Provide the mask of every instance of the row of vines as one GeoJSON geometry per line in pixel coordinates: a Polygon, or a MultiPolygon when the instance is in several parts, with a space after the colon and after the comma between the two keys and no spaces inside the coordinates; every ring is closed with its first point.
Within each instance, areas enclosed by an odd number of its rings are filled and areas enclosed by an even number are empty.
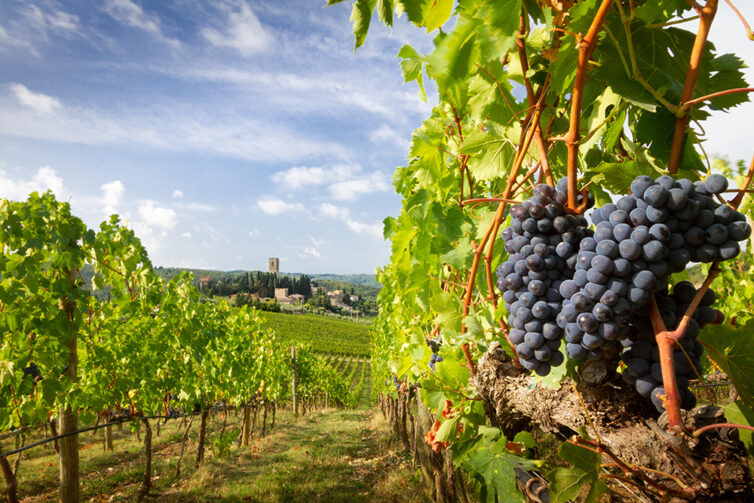
{"type": "MultiPolygon", "coordinates": [[[[114,216],[94,232],[70,212],[70,204],[58,202],[50,192],[41,195],[31,194],[26,202],[0,201],[0,432],[18,435],[39,424],[57,423],[60,466],[60,501],[79,502],[78,428],[85,424],[110,422],[125,418],[140,418],[147,431],[145,439],[151,438],[148,417],[201,412],[203,429],[211,406],[244,407],[244,423],[248,429],[250,404],[268,406],[291,396],[292,365],[289,350],[253,309],[231,307],[225,302],[202,302],[188,275],[181,275],[166,283],[154,273],[146,251],[135,235],[114,216]],[[86,264],[94,269],[93,279],[86,283],[80,272],[86,264]]],[[[316,353],[306,347],[298,348],[295,364],[297,398],[307,404],[315,396],[326,396],[334,403],[358,402],[360,397],[351,397],[348,383],[316,353]]],[[[9,457],[0,456],[10,500],[15,485],[9,457]]],[[[150,487],[149,447],[141,495],[143,499],[150,487]]]]}
{"type": "MultiPolygon", "coordinates": [[[[750,100],[740,57],[719,53],[707,35],[719,9],[731,9],[742,21],[726,28],[739,34],[742,48],[752,39],[751,29],[732,2],[681,0],[355,0],[351,17],[357,49],[365,43],[373,18],[391,27],[398,15],[434,35],[434,49],[425,55],[406,44],[398,54],[405,81],[418,83],[421,98],[436,90],[439,102],[412,137],[407,165],[396,169],[393,185],[403,201],[400,215],[385,220],[385,235],[392,243],[391,262],[379,272],[380,292],[372,355],[374,391],[385,393],[382,404],[401,403],[407,389],[421,388],[421,397],[436,421],[425,437],[449,476],[461,468],[469,485],[463,492],[483,501],[521,501],[514,475],[516,468],[542,469],[552,501],[595,500],[608,491],[613,501],[706,500],[752,496],[747,454],[737,432],[754,418],[754,356],[751,352],[752,250],[749,222],[754,212],[747,194],[754,166],[709,157],[704,148],[704,120],[750,100]],[[727,375],[735,390],[724,409],[708,403],[703,374],[727,375]],[[517,437],[552,434],[557,442],[549,454],[517,437]],[[589,269],[589,299],[580,293],[574,269],[589,269]],[[691,286],[686,266],[700,261],[704,279],[691,286]],[[627,284],[631,295],[620,312],[613,289],[627,284]],[[627,235],[640,226],[652,231],[630,243],[627,235]],[[572,228],[551,231],[558,214],[572,228]],[[604,323],[614,315],[617,334],[604,323]],[[558,243],[558,257],[546,253],[558,243]],[[618,273],[627,280],[608,283],[618,273]],[[691,199],[685,214],[675,213],[691,199]],[[618,255],[617,240],[627,242],[618,255]]],[[[457,496],[436,486],[436,501],[455,501],[457,496]]]]}

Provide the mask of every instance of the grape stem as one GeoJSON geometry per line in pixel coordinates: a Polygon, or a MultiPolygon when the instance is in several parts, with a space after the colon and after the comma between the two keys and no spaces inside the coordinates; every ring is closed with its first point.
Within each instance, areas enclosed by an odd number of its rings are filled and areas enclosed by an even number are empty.
{"type": "Polygon", "coordinates": [[[476,198],[474,199],[469,199],[462,201],[462,205],[477,203],[496,202],[503,203],[518,204],[521,202],[512,199],[500,198],[476,198]]]}
{"type": "Polygon", "coordinates": [[[668,416],[668,430],[685,430],[685,426],[682,420],[680,412],[680,405],[681,401],[676,379],[673,356],[674,346],[684,335],[694,312],[700,304],[702,298],[712,282],[720,272],[717,261],[714,261],[711,266],[706,279],[696,294],[676,329],[669,331],[665,325],[655,299],[653,298],[649,305],[649,315],[655,334],[655,338],[659,348],[660,360],[665,396],[664,406],[668,416]]]}
{"type": "MultiPolygon", "coordinates": [[[[694,8],[698,11],[700,18],[699,28],[693,45],[685,81],[680,100],[681,105],[692,100],[693,93],[705,47],[711,26],[717,11],[718,0],[707,0],[706,4],[702,7],[693,2],[694,8]]],[[[668,166],[669,174],[676,174],[679,168],[689,117],[687,112],[677,117],[674,132],[668,166]]]]}
{"type": "Polygon", "coordinates": [[[603,0],[597,12],[587,33],[580,42],[577,68],[571,100],[571,111],[569,129],[566,136],[567,152],[568,207],[572,210],[576,210],[578,205],[577,200],[577,184],[578,148],[580,137],[579,127],[586,73],[587,64],[596,46],[596,38],[602,24],[608,13],[612,0],[603,0]]]}
{"type": "Polygon", "coordinates": [[[700,97],[685,102],[676,109],[676,116],[681,118],[687,114],[691,107],[701,102],[713,99],[722,96],[738,93],[745,93],[754,92],[754,88],[748,87],[750,88],[739,88],[729,89],[700,97]]]}
{"type": "Polygon", "coordinates": [[[739,192],[735,198],[728,203],[733,209],[738,209],[743,199],[744,195],[748,192],[748,188],[752,180],[752,176],[754,176],[754,157],[753,155],[752,160],[743,184],[739,192]]]}
{"type": "Polygon", "coordinates": [[[692,434],[693,437],[698,437],[705,432],[713,429],[724,428],[732,428],[743,429],[751,431],[754,431],[754,427],[748,425],[744,425],[731,423],[718,423],[704,426],[694,431],[692,434]]]}
{"type": "Polygon", "coordinates": [[[747,36],[750,40],[754,40],[754,35],[750,26],[744,17],[731,1],[732,0],[725,0],[726,2],[731,8],[739,18],[742,23],[743,24],[747,34],[747,36]]]}
{"type": "MultiPolygon", "coordinates": [[[[516,39],[516,44],[519,56],[527,94],[527,98],[530,106],[541,106],[541,104],[537,104],[535,94],[529,78],[527,76],[529,66],[525,46],[525,35],[527,30],[525,13],[522,8],[522,13],[520,17],[519,31],[519,35],[516,39]]],[[[536,146],[538,151],[543,174],[543,178],[547,184],[554,186],[552,175],[547,155],[547,151],[538,119],[534,124],[536,146]]]]}
{"type": "MultiPolygon", "coordinates": [[[[661,472],[654,471],[675,480],[682,488],[680,490],[668,487],[659,483],[644,473],[644,468],[635,465],[631,466],[614,454],[608,446],[598,441],[576,436],[568,441],[577,446],[591,450],[600,454],[604,454],[614,461],[617,466],[627,475],[631,475],[637,477],[648,485],[659,494],[664,496],[670,494],[686,498],[693,497],[696,495],[695,489],[690,487],[685,487],[674,477],[668,474],[661,472]]],[[[642,486],[641,489],[646,489],[642,486]]]]}
{"type": "MultiPolygon", "coordinates": [[[[504,211],[507,203],[501,201],[492,223],[487,230],[480,243],[474,250],[474,256],[471,269],[468,275],[464,300],[463,318],[468,315],[480,260],[486,246],[492,236],[496,236],[504,215],[504,211]]],[[[541,104],[546,93],[547,81],[541,86],[537,105],[533,110],[525,133],[513,164],[502,199],[508,199],[524,158],[533,138],[535,128],[532,126],[538,122],[543,110],[541,104]]],[[[476,375],[476,366],[471,356],[469,344],[464,342],[462,349],[472,377],[476,375]]],[[[495,238],[493,237],[488,255],[491,259],[495,238]]],[[[467,328],[464,322],[462,328],[462,333],[466,332],[467,328]]]]}

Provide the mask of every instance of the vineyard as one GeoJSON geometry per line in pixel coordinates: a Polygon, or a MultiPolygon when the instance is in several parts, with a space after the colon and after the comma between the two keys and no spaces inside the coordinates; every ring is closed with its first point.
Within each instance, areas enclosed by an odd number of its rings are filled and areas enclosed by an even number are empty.
{"type": "MultiPolygon", "coordinates": [[[[152,482],[153,426],[159,432],[161,421],[183,419],[182,454],[194,416],[199,420],[195,460],[197,466],[203,461],[205,446],[210,443],[206,430],[210,413],[237,413],[241,420],[238,444],[247,447],[259,421],[263,437],[270,417],[273,426],[279,404],[292,400],[295,414],[326,406],[358,406],[366,384],[364,359],[350,359],[340,373],[295,336],[280,341],[275,332],[286,328],[270,328],[252,309],[231,307],[227,303],[202,302],[188,275],[180,275],[166,283],[153,272],[145,250],[132,231],[123,226],[115,215],[96,232],[88,228],[50,193],[32,194],[26,202],[0,201],[0,303],[2,339],[0,369],[0,428],[3,432],[0,458],[9,502],[18,501],[17,476],[27,450],[52,442],[59,455],[59,492],[61,501],[80,500],[80,436],[86,431],[104,430],[106,450],[112,450],[113,427],[126,421],[143,431],[144,466],[137,497],[140,501],[148,495],[152,482]],[[91,282],[95,290],[110,289],[105,299],[92,294],[80,271],[86,266],[95,271],[91,282]]],[[[224,423],[213,443],[231,444],[224,423]]],[[[348,330],[327,320],[327,326],[336,326],[345,340],[348,330]]]]}
{"type": "Polygon", "coordinates": [[[294,342],[308,344],[313,351],[328,354],[366,356],[370,354],[371,335],[369,326],[359,323],[310,314],[293,315],[280,313],[262,312],[259,316],[265,320],[272,330],[280,336],[284,342],[294,342]]]}
{"type": "MultiPolygon", "coordinates": [[[[410,139],[406,164],[396,169],[391,183],[401,199],[400,213],[383,221],[391,259],[377,274],[378,313],[371,325],[331,317],[258,311],[202,296],[189,273],[160,278],[138,236],[115,215],[92,230],[50,191],[17,201],[0,198],[0,459],[6,501],[128,500],[205,501],[431,501],[435,503],[754,502],[754,198],[754,165],[708,150],[713,133],[710,121],[751,100],[742,58],[718,50],[709,32],[723,8],[734,14],[742,53],[751,51],[752,29],[732,0],[353,0],[351,19],[356,51],[391,28],[400,40],[415,40],[404,29],[432,36],[427,53],[404,44],[394,69],[422,100],[436,102],[410,139]]],[[[371,226],[349,219],[357,213],[327,203],[322,206],[358,233],[371,226]]],[[[304,203],[265,199],[268,215],[305,210],[304,203]]],[[[354,178],[350,197],[368,193],[354,178]]],[[[210,29],[209,39],[229,42],[210,29]]],[[[320,257],[314,247],[301,257],[320,257]]],[[[63,108],[53,99],[45,107],[63,108]]]]}

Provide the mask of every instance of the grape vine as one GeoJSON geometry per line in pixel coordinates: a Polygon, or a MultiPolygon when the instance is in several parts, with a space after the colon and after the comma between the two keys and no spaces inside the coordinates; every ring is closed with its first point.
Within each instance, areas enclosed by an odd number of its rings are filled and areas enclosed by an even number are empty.
{"type": "Polygon", "coordinates": [[[469,472],[469,483],[492,500],[514,492],[512,452],[488,449],[493,438],[505,444],[525,427],[559,433],[584,428],[597,439],[564,444],[559,451],[571,467],[554,469],[548,478],[557,502],[576,497],[586,484],[597,494],[619,482],[644,496],[710,497],[747,487],[741,478],[700,485],[682,469],[706,457],[700,449],[683,461],[655,446],[662,429],[634,433],[633,444],[620,444],[621,425],[662,424],[676,436],[695,426],[680,410],[695,405],[689,382],[701,378],[711,357],[742,392],[735,404],[740,412],[754,403],[745,338],[751,290],[750,202],[746,197],[754,167],[709,158],[703,149],[705,119],[748,101],[750,92],[738,56],[719,53],[707,39],[719,2],[598,0],[559,2],[529,0],[407,1],[355,2],[351,12],[357,48],[366,42],[374,10],[383,24],[394,24],[393,12],[405,15],[410,23],[435,34],[433,49],[424,55],[407,45],[398,53],[405,82],[416,82],[426,100],[428,77],[436,86],[438,103],[413,135],[406,166],[396,169],[393,186],[404,201],[400,214],[385,220],[385,234],[392,242],[391,262],[380,270],[380,314],[375,322],[373,376],[400,405],[404,387],[421,386],[421,399],[437,419],[428,437],[440,451],[447,441],[450,460],[469,472]],[[586,466],[577,451],[598,450],[586,466]],[[725,290],[713,307],[708,288],[725,290]],[[560,229],[553,226],[557,217],[573,219],[560,229]],[[427,347],[442,332],[442,347],[427,347]],[[492,437],[487,422],[502,429],[492,437]],[[689,288],[689,275],[703,273],[689,288]],[[580,479],[578,488],[565,482],[580,479]]]}

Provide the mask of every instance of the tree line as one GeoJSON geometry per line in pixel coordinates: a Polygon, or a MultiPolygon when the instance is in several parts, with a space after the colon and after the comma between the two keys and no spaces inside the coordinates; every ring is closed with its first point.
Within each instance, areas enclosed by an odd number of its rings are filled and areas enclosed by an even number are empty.
{"type": "Polygon", "coordinates": [[[274,297],[276,288],[287,288],[289,294],[297,294],[304,295],[307,299],[311,297],[311,281],[308,276],[302,275],[298,277],[290,276],[284,276],[274,273],[259,271],[252,271],[233,275],[229,274],[222,276],[207,283],[201,283],[198,278],[194,278],[201,292],[210,297],[217,296],[226,296],[243,293],[250,294],[255,294],[263,298],[274,297]]]}

